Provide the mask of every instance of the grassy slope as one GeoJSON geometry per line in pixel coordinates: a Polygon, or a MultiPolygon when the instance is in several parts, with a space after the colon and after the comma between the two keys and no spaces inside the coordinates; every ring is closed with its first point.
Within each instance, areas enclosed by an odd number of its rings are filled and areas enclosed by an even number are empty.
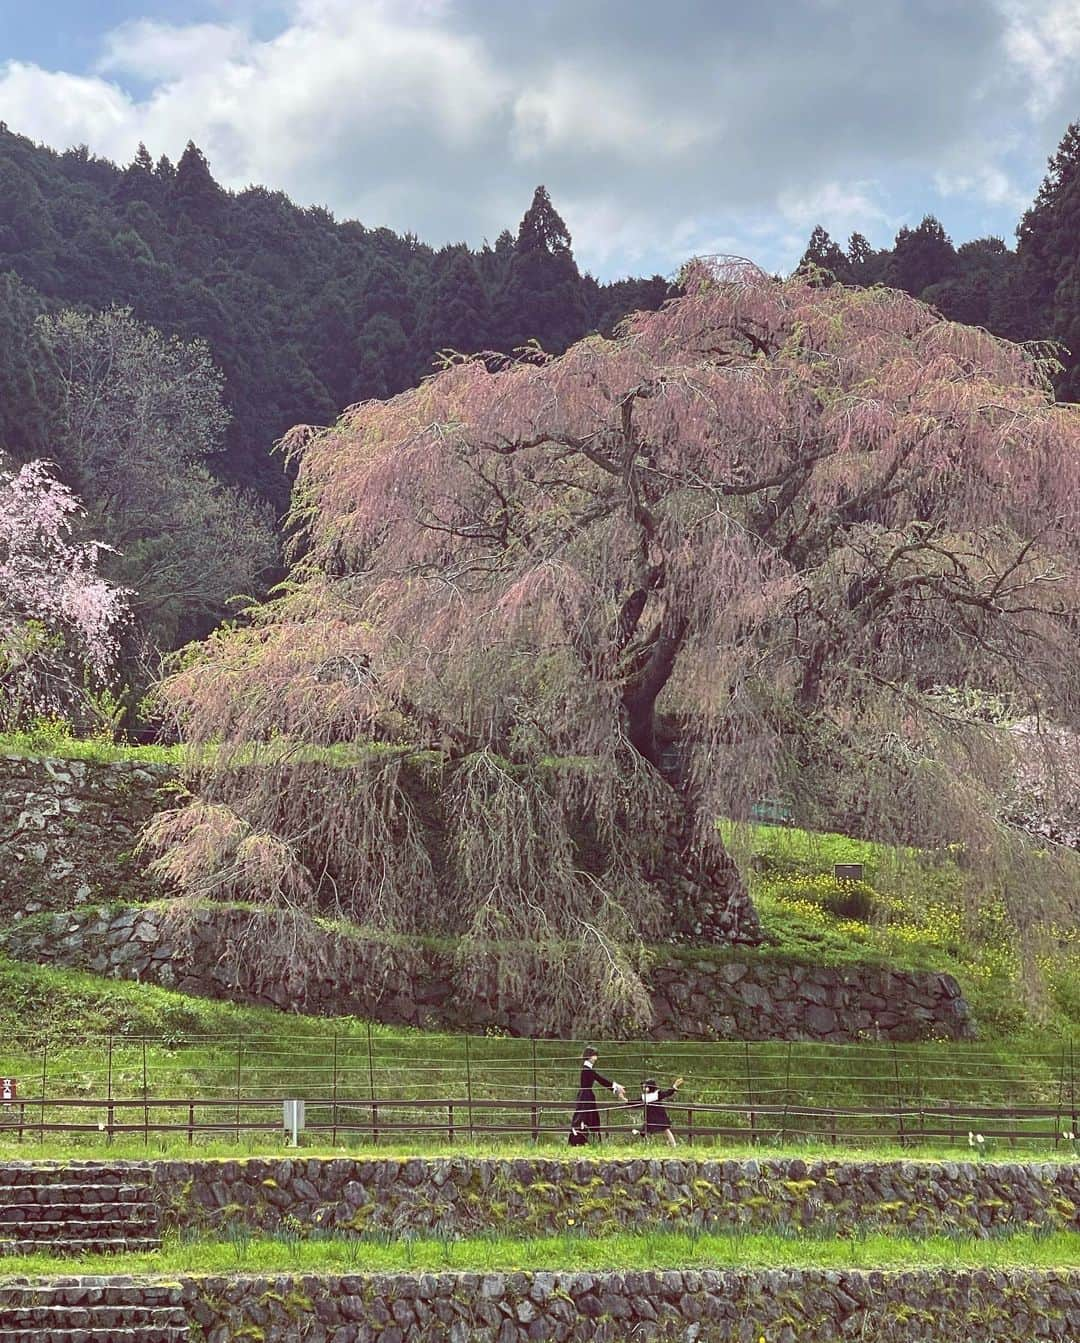
{"type": "MultiPolygon", "coordinates": [[[[474,1112],[477,1128],[470,1145],[463,1097],[567,1102],[573,1094],[581,1042],[472,1038],[293,1015],[194,998],[170,991],[46,968],[0,964],[0,1074],[17,1077],[34,1121],[42,1065],[46,1066],[48,1097],[102,1098],[111,1084],[114,1097],[142,1097],[144,1078],[150,1098],[217,1097],[224,1101],[242,1097],[300,1095],[311,1101],[337,1096],[342,1123],[367,1124],[370,1111],[361,1105],[350,1111],[347,1102],[380,1098],[380,1152],[470,1150],[507,1152],[532,1150],[528,1113],[474,1112]],[[424,1140],[394,1135],[391,1124],[408,1117],[385,1102],[408,1097],[432,1099],[429,1121],[446,1125],[445,1098],[457,1098],[454,1147],[437,1133],[424,1140]],[[479,1127],[495,1120],[525,1125],[521,1138],[489,1144],[479,1127]]],[[[747,1067],[756,1104],[798,1096],[819,1105],[893,1106],[898,1092],[965,1105],[1038,1102],[1054,1106],[1061,1097],[1061,1052],[1056,1042],[1032,1037],[971,1047],[936,1041],[894,1051],[872,1044],[842,1047],[786,1044],[603,1042],[602,1066],[632,1087],[643,1073],[685,1074],[687,1102],[747,1104],[747,1067]]],[[[150,1154],[186,1151],[186,1105],[157,1116],[182,1126],[172,1137],[126,1135],[114,1149],[96,1126],[106,1120],[103,1106],[63,1113],[90,1126],[81,1137],[17,1140],[15,1110],[0,1114],[0,1156],[61,1156],[74,1150],[150,1154]]],[[[758,1120],[757,1139],[767,1148],[806,1140],[822,1151],[829,1137],[792,1116],[786,1122],[758,1120]]],[[[968,1158],[967,1130],[981,1127],[990,1136],[989,1155],[1007,1157],[1013,1149],[993,1138],[993,1126],[958,1118],[955,1139],[926,1143],[926,1152],[968,1158]]],[[[896,1149],[894,1141],[873,1116],[857,1121],[856,1142],[885,1156],[896,1149]]],[[[564,1111],[552,1109],[541,1120],[545,1150],[566,1155],[564,1111]]],[[[629,1132],[635,1113],[617,1110],[611,1118],[618,1135],[611,1150],[626,1155],[640,1151],[629,1132]]],[[[239,1150],[280,1151],[279,1135],[240,1133],[239,1150]]],[[[1065,1155],[1061,1144],[1044,1139],[1015,1153],[1046,1158],[1065,1155]]],[[[713,1151],[736,1151],[752,1136],[745,1130],[713,1145],[713,1151]]],[[[335,1147],[331,1133],[310,1134],[312,1151],[335,1147]]],[[[220,1143],[229,1143],[233,1106],[215,1112],[226,1127],[220,1143]]],[[[138,1127],[143,1115],[139,1105],[115,1116],[138,1127]]],[[[263,1110],[243,1116],[276,1125],[279,1111],[263,1110]]],[[[309,1107],[309,1123],[329,1122],[328,1111],[309,1107]]],[[[338,1140],[361,1149],[370,1139],[354,1133],[338,1140]]],[[[743,1116],[722,1122],[745,1126],[743,1116]]]]}

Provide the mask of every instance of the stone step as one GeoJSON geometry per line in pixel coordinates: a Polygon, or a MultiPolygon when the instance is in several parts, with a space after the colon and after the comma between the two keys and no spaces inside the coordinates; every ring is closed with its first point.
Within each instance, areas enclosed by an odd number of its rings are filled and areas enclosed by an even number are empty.
{"type": "Polygon", "coordinates": [[[147,1326],[120,1326],[110,1324],[99,1326],[95,1323],[68,1328],[59,1323],[50,1321],[27,1328],[10,1328],[0,1323],[0,1343],[85,1343],[186,1343],[190,1338],[189,1325],[147,1326]]]}
{"type": "Polygon", "coordinates": [[[15,1204],[38,1203],[47,1205],[71,1202],[147,1202],[152,1200],[154,1191],[150,1184],[104,1184],[65,1182],[58,1182],[40,1186],[26,1185],[0,1185],[0,1208],[15,1204]]]}
{"type": "Polygon", "coordinates": [[[56,1218],[83,1217],[107,1217],[116,1218],[127,1217],[139,1222],[151,1218],[156,1219],[159,1212],[153,1204],[142,1199],[125,1199],[125,1202],[103,1203],[0,1203],[0,1227],[11,1223],[56,1221],[56,1218]]]}
{"type": "Polygon", "coordinates": [[[0,1226],[0,1235],[11,1239],[28,1240],[47,1240],[63,1235],[80,1237],[85,1236],[122,1234],[126,1231],[142,1235],[158,1235],[159,1228],[157,1220],[151,1217],[135,1218],[100,1217],[90,1218],[39,1219],[16,1222],[7,1222],[0,1226]]]}
{"type": "Polygon", "coordinates": [[[154,1179],[153,1165],[140,1163],[109,1165],[75,1162],[53,1165],[18,1164],[5,1162],[2,1171],[2,1181],[4,1186],[42,1186],[58,1183],[80,1182],[102,1184],[149,1183],[154,1179]]]}
{"type": "Polygon", "coordinates": [[[181,1306],[105,1305],[34,1305],[0,1306],[0,1327],[24,1329],[48,1323],[56,1327],[67,1329],[93,1327],[152,1327],[159,1328],[187,1326],[187,1316],[181,1306]]]}
{"type": "Polygon", "coordinates": [[[73,1237],[64,1235],[50,1238],[0,1239],[0,1256],[7,1256],[46,1251],[58,1254],[80,1255],[102,1253],[146,1252],[159,1249],[162,1243],[159,1236],[73,1237]]]}
{"type": "Polygon", "coordinates": [[[96,1308],[121,1307],[130,1309],[153,1308],[179,1309],[182,1299],[182,1290],[178,1284],[166,1284],[143,1281],[137,1282],[127,1275],[86,1275],[82,1276],[55,1276],[47,1279],[10,1276],[0,1279],[0,1309],[88,1307],[96,1308]]]}

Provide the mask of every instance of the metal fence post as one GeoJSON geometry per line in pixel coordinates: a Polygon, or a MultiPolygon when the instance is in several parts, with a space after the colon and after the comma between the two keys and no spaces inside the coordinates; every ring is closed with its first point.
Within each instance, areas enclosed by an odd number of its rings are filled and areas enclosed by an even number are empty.
{"type": "Polygon", "coordinates": [[[107,1140],[110,1145],[113,1139],[114,1127],[113,1078],[113,1058],[114,1038],[111,1032],[108,1038],[107,1073],[107,1140]]]}
{"type": "Polygon", "coordinates": [[[239,1143],[240,1137],[241,1101],[242,1040],[242,1036],[238,1035],[237,1044],[236,1076],[235,1083],[235,1128],[236,1142],[239,1143]]]}
{"type": "Polygon", "coordinates": [[[744,1043],[744,1056],[746,1083],[749,1108],[749,1121],[752,1143],[756,1143],[757,1138],[756,1129],[755,1101],[753,1079],[750,1054],[750,1043],[747,1039],[744,1043]]]}
{"type": "Polygon", "coordinates": [[[907,1144],[904,1123],[904,1105],[899,1067],[897,1046],[894,1040],[892,1047],[893,1068],[896,1092],[897,1108],[898,1141],[901,1148],[906,1148],[907,1144]]]}
{"type": "Polygon", "coordinates": [[[47,1055],[48,1049],[47,1042],[43,1042],[42,1051],[42,1058],[39,1125],[39,1142],[43,1142],[44,1138],[46,1086],[47,1076],[47,1055]]]}
{"type": "Polygon", "coordinates": [[[533,1036],[531,1042],[532,1093],[532,1139],[535,1144],[539,1137],[538,1098],[537,1063],[536,1040],[533,1036]]]}
{"type": "Polygon", "coordinates": [[[468,1126],[470,1141],[474,1136],[474,1128],[472,1098],[470,1049],[470,1037],[466,1034],[465,1042],[466,1083],[467,1099],[468,1126]]]}
{"type": "Polygon", "coordinates": [[[143,1036],[142,1043],[142,1083],[144,1119],[144,1146],[148,1146],[149,1134],[148,1080],[146,1040],[143,1036]]]}
{"type": "Polygon", "coordinates": [[[338,1036],[336,1030],[333,1035],[332,1082],[332,1142],[335,1146],[337,1142],[337,1120],[338,1110],[337,1106],[338,1094],[338,1036]]]}
{"type": "Polygon", "coordinates": [[[369,1086],[370,1114],[372,1131],[372,1143],[378,1143],[378,1111],[376,1100],[373,1053],[372,1031],[370,1020],[367,1024],[367,1047],[369,1086]]]}

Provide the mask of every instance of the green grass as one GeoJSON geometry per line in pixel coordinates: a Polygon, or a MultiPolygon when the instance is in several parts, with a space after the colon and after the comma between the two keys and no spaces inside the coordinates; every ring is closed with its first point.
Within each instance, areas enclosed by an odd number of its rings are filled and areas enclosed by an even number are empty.
{"type": "MultiPolygon", "coordinates": [[[[151,1113],[151,1119],[180,1125],[174,1136],[121,1134],[122,1150],[98,1126],[109,1121],[103,1104],[76,1109],[45,1105],[46,1122],[83,1122],[86,1131],[42,1144],[29,1135],[17,1141],[18,1108],[0,1113],[0,1155],[17,1156],[186,1151],[187,1097],[221,1102],[197,1113],[223,1125],[215,1140],[240,1150],[281,1150],[278,1136],[234,1129],[238,1094],[242,1121],[278,1125],[280,1110],[244,1108],[247,1098],[301,1096],[309,1102],[309,1124],[327,1124],[327,1133],[310,1133],[311,1144],[335,1147],[330,1102],[336,1099],[338,1128],[362,1127],[368,1135],[337,1136],[356,1145],[370,1140],[370,1098],[379,1100],[379,1150],[459,1150],[464,1141],[488,1142],[483,1125],[515,1123],[522,1131],[499,1145],[503,1153],[532,1151],[532,1103],[551,1152],[565,1152],[566,1103],[574,1096],[582,1041],[542,1041],[457,1035],[302,1016],[214,1001],[76,972],[0,962],[0,1075],[17,1077],[29,1123],[39,1119],[42,1069],[47,1101],[105,1098],[177,1100],[178,1104],[151,1113]],[[420,1119],[436,1127],[428,1136],[406,1137],[392,1126],[420,1119]],[[428,1102],[425,1111],[395,1111],[389,1101],[408,1098],[428,1102]],[[454,1142],[447,1140],[449,1100],[454,1101],[454,1142]],[[516,1110],[493,1103],[518,1101],[516,1110]]],[[[767,1150],[813,1141],[828,1152],[831,1136],[820,1121],[791,1114],[756,1115],[754,1134],[748,1128],[747,1106],[863,1106],[871,1113],[848,1120],[845,1137],[863,1148],[892,1154],[898,1151],[896,1127],[876,1116],[901,1100],[909,1111],[904,1135],[926,1152],[968,1158],[967,1131],[983,1131],[992,1157],[1063,1155],[1053,1135],[1075,1127],[1069,1103],[1076,1083],[1069,1054],[1056,1039],[1031,1037],[971,1046],[942,1041],[906,1046],[714,1042],[602,1041],[601,1066],[633,1090],[646,1073],[687,1078],[680,1101],[697,1107],[695,1124],[728,1128],[711,1152],[741,1150],[753,1136],[767,1150]],[[1005,1104],[1048,1106],[1050,1117],[1019,1127],[1030,1138],[1014,1148],[988,1119],[965,1118],[963,1107],[1005,1104]],[[945,1132],[923,1138],[917,1112],[920,1100],[962,1107],[945,1132]],[[709,1117],[701,1105],[734,1104],[739,1112],[709,1117]]],[[[638,1151],[629,1133],[635,1112],[615,1110],[611,1120],[622,1154],[638,1151]]],[[[116,1110],[115,1121],[139,1127],[144,1117],[141,1103],[116,1110]]],[[[676,1126],[685,1136],[689,1116],[672,1106],[676,1126]]]]}
{"type": "Polygon", "coordinates": [[[1080,1237],[1073,1233],[1001,1235],[985,1239],[958,1236],[913,1239],[875,1233],[848,1239],[818,1237],[796,1233],[717,1233],[668,1230],[599,1235],[569,1225],[563,1234],[533,1239],[494,1236],[459,1240],[413,1238],[396,1234],[348,1239],[288,1235],[251,1237],[239,1231],[225,1240],[186,1241],[169,1237],[159,1252],[60,1258],[44,1254],[4,1257],[2,1271],[10,1275],[109,1274],[289,1273],[559,1270],[620,1271],[686,1268],[952,1269],[1074,1269],[1080,1266],[1080,1237]]]}

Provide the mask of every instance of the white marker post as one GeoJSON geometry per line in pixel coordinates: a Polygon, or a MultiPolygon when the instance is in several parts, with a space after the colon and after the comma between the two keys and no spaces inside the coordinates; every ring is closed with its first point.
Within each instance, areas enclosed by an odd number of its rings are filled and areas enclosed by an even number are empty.
{"type": "Polygon", "coordinates": [[[298,1138],[305,1125],[305,1101],[297,1099],[285,1099],[283,1103],[283,1125],[286,1133],[290,1138],[290,1146],[298,1147],[298,1138]]]}

